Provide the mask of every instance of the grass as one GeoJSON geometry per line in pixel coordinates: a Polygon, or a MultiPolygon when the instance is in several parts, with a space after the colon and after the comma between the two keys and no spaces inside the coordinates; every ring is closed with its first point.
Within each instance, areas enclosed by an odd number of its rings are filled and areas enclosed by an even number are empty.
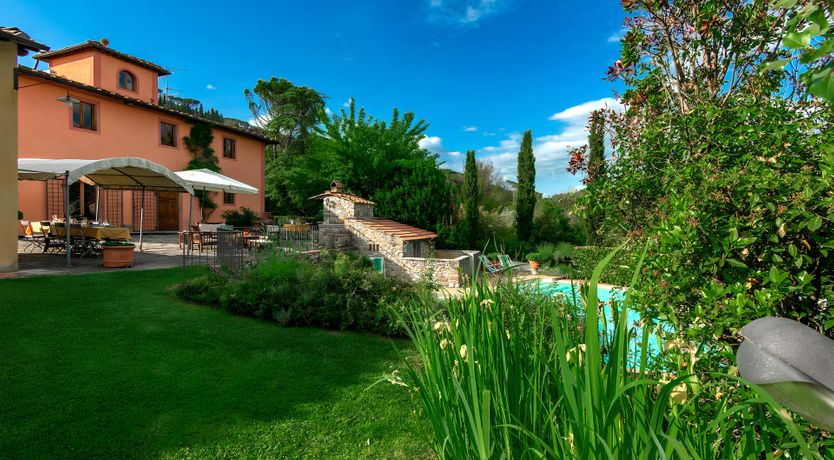
{"type": "MultiPolygon", "coordinates": [[[[320,458],[418,458],[431,456],[431,448],[423,443],[424,429],[414,412],[417,407],[401,387],[371,384],[402,363],[390,340],[379,336],[308,329],[290,329],[177,301],[168,288],[182,279],[181,269],[146,271],[118,271],[102,274],[0,280],[0,428],[0,452],[18,458],[187,458],[223,457],[320,458]]],[[[395,346],[409,350],[404,341],[395,346]]]]}

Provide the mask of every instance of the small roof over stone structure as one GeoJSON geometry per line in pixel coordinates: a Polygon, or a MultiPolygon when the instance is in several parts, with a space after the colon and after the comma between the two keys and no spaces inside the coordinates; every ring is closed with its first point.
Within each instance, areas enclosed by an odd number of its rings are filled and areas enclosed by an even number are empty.
{"type": "Polygon", "coordinates": [[[322,200],[327,197],[334,197],[343,199],[355,203],[362,204],[375,205],[375,203],[369,200],[350,194],[343,192],[343,187],[341,181],[332,181],[330,187],[330,189],[320,194],[310,197],[311,200],[322,200]]]}
{"type": "Polygon", "coordinates": [[[396,237],[404,241],[435,239],[438,235],[432,232],[397,222],[392,220],[373,218],[366,218],[364,219],[351,219],[367,227],[385,234],[396,237]]]}

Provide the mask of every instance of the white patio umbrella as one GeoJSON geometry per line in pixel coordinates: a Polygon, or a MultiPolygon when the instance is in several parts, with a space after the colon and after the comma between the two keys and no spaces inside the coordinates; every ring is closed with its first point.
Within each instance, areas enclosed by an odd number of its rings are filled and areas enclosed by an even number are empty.
{"type": "Polygon", "coordinates": [[[201,190],[205,192],[223,192],[241,194],[258,194],[258,189],[249,185],[214,171],[207,169],[198,169],[194,170],[177,171],[175,174],[195,190],[201,190]]]}
{"type": "Polygon", "coordinates": [[[143,238],[145,190],[194,193],[192,187],[165,167],[145,159],[134,157],[116,157],[97,160],[18,158],[18,180],[34,180],[43,181],[65,177],[65,217],[67,249],[67,266],[71,265],[71,246],[69,188],[71,184],[80,181],[99,188],[117,190],[136,190],[141,192],[139,243],[140,251],[142,250],[143,238]]]}

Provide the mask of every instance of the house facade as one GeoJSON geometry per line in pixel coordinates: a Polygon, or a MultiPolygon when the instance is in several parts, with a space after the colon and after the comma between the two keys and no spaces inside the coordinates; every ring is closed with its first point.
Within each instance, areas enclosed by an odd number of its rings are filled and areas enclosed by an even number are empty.
{"type": "Polygon", "coordinates": [[[439,250],[434,248],[435,233],[386,219],[374,217],[374,202],[345,192],[340,182],[334,180],[329,190],[310,198],[323,201],[323,220],[319,225],[321,246],[325,248],[336,250],[348,250],[377,261],[377,266],[387,275],[406,280],[415,281],[428,277],[443,287],[461,287],[475,272],[479,253],[475,251],[439,250]]]}
{"type": "Polygon", "coordinates": [[[17,209],[18,204],[17,173],[18,139],[18,86],[16,69],[18,56],[24,56],[29,52],[48,50],[46,46],[34,41],[26,34],[16,28],[0,27],[0,272],[9,272],[16,271],[18,267],[17,242],[17,209]]]}
{"type": "MultiPolygon", "coordinates": [[[[196,121],[209,123],[214,133],[213,147],[223,174],[258,188],[258,195],[212,194],[218,207],[208,220],[219,221],[223,212],[245,206],[260,214],[264,211],[265,148],[270,139],[257,132],[226,125],[160,106],[158,99],[158,79],[171,73],[160,66],[110,48],[106,42],[90,41],[84,43],[36,55],[39,64],[48,64],[48,71],[18,66],[16,71],[18,83],[18,157],[23,158],[68,159],[98,159],[123,156],[142,157],[174,171],[184,170],[192,158],[183,141],[196,121]]],[[[70,188],[71,214],[93,218],[97,206],[100,219],[138,231],[141,192],[101,191],[97,203],[95,188],[78,182],[70,188]]],[[[189,214],[189,198],[183,194],[146,192],[144,231],[187,229],[190,214],[195,222],[200,216],[196,199],[189,214]]],[[[18,185],[18,208],[27,220],[48,220],[54,215],[65,215],[63,181],[34,182],[21,180],[18,185]]]]}

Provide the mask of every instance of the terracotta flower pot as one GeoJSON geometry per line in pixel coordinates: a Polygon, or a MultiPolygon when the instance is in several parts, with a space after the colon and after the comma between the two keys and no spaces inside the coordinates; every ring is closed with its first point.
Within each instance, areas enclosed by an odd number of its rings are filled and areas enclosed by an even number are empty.
{"type": "Polygon", "coordinates": [[[134,252],[135,246],[109,246],[106,245],[102,246],[103,254],[103,266],[107,268],[115,268],[132,267],[134,264],[134,252]]]}
{"type": "Polygon", "coordinates": [[[540,262],[531,260],[529,262],[528,260],[531,269],[534,274],[536,274],[540,267],[540,262]]]}

